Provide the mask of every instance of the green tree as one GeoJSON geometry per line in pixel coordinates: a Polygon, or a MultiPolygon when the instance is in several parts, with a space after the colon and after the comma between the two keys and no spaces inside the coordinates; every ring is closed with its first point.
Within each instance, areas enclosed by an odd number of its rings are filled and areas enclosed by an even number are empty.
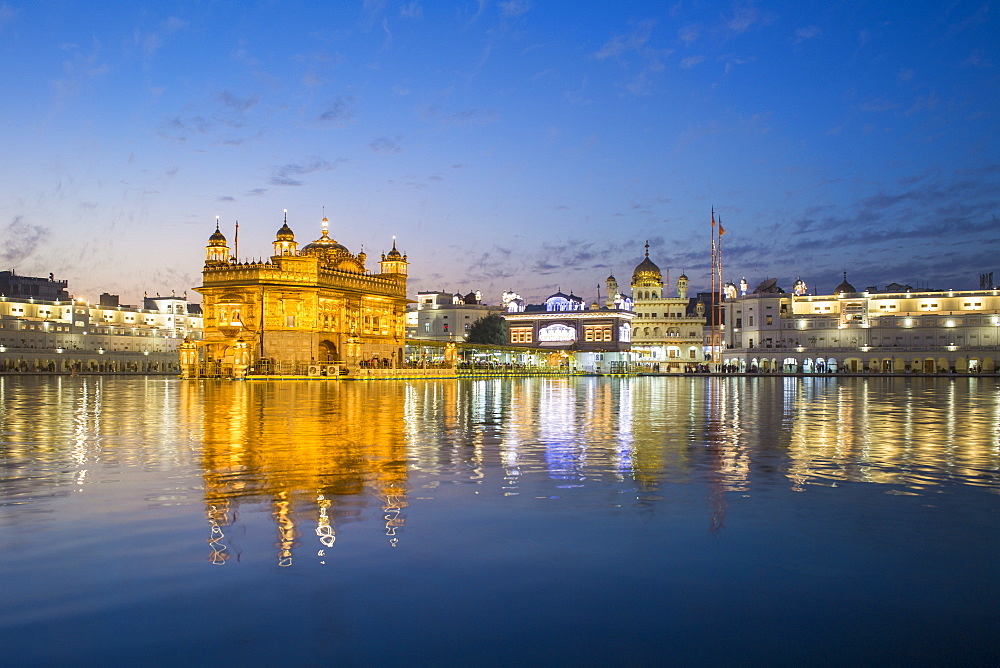
{"type": "Polygon", "coordinates": [[[465,338],[465,342],[493,345],[506,345],[508,342],[508,331],[507,324],[503,317],[495,313],[491,313],[476,320],[471,326],[465,338]]]}

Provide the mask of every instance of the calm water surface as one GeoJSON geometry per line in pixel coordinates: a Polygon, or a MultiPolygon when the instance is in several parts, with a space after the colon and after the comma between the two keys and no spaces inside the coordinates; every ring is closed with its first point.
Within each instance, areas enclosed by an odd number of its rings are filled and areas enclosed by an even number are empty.
{"type": "Polygon", "coordinates": [[[998,665],[1000,658],[1000,389],[995,379],[584,378],[397,382],[202,382],[155,378],[0,378],[0,643],[6,664],[163,664],[462,665],[921,664],[998,665]]]}

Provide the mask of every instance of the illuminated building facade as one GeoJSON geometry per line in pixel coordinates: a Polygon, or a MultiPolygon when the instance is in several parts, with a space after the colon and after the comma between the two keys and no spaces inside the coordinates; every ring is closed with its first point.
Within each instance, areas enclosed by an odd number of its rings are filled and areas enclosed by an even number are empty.
{"type": "Polygon", "coordinates": [[[823,372],[840,371],[878,373],[995,373],[1000,347],[1000,290],[954,291],[922,291],[896,285],[890,286],[891,291],[857,290],[847,281],[847,275],[831,295],[785,294],[772,279],[762,283],[752,293],[725,298],[726,327],[723,363],[735,370],[823,372]]]}
{"type": "Polygon", "coordinates": [[[197,340],[203,335],[200,305],[188,303],[186,296],[146,297],[142,307],[119,304],[119,296],[103,293],[96,303],[69,296],[67,281],[18,276],[12,272],[0,272],[0,286],[4,291],[0,298],[0,372],[84,373],[179,373],[178,348],[185,338],[197,340]]]}
{"type": "Polygon", "coordinates": [[[417,292],[416,303],[410,305],[406,330],[408,339],[446,341],[453,340],[462,341],[475,321],[492,313],[500,313],[501,307],[485,305],[482,300],[482,292],[476,291],[463,295],[437,291],[417,292]]]}
{"type": "Polygon", "coordinates": [[[273,369],[312,374],[335,366],[347,368],[375,361],[388,367],[401,363],[405,343],[407,258],[396,249],[395,240],[391,252],[382,255],[379,274],[367,271],[365,251],[354,254],[329,236],[327,218],[322,219],[321,237],[299,249],[286,218],[275,237],[272,256],[262,261],[241,261],[231,256],[225,236],[216,227],[207,244],[202,286],[195,289],[202,295],[206,337],[195,360],[191,350],[181,351],[185,375],[239,375],[262,360],[273,369]]]}
{"type": "Polygon", "coordinates": [[[706,324],[705,309],[701,301],[687,298],[688,278],[682,273],[676,281],[677,296],[669,296],[669,273],[661,270],[649,257],[649,246],[647,242],[644,258],[634,270],[631,283],[634,317],[633,325],[632,348],[636,355],[636,363],[652,369],[664,372],[679,372],[704,363],[703,330],[706,324]]]}
{"type": "Polygon", "coordinates": [[[602,308],[595,302],[588,310],[583,299],[571,294],[566,295],[560,291],[549,297],[543,306],[524,306],[520,300],[509,300],[508,311],[501,314],[508,324],[508,343],[512,346],[552,351],[550,365],[566,365],[569,369],[600,373],[624,371],[630,368],[633,312],[625,310],[602,308]],[[556,356],[563,358],[562,362],[556,363],[556,356]]]}

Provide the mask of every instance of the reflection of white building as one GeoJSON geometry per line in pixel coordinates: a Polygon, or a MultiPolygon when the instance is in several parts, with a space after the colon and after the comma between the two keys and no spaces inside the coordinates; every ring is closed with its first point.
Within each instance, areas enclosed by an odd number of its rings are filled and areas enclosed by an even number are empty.
{"type": "Polygon", "coordinates": [[[669,274],[660,270],[649,258],[649,246],[647,242],[645,257],[635,269],[632,276],[633,308],[636,315],[633,324],[633,349],[636,354],[636,362],[650,368],[666,371],[683,371],[691,366],[704,363],[703,330],[706,322],[704,307],[699,301],[687,298],[688,278],[682,273],[676,281],[677,296],[672,297],[668,295],[669,274]]]}
{"type": "Polygon", "coordinates": [[[471,292],[465,295],[437,291],[417,292],[416,303],[410,305],[407,313],[406,338],[418,340],[462,341],[475,321],[491,313],[499,312],[501,307],[488,306],[482,302],[482,293],[478,291],[471,292]]]}
{"type": "MultiPolygon", "coordinates": [[[[200,305],[188,303],[186,296],[146,297],[142,308],[120,304],[117,295],[102,294],[96,304],[81,298],[72,299],[66,291],[64,281],[54,282],[50,277],[49,282],[61,289],[44,293],[53,299],[39,299],[32,296],[10,294],[0,295],[0,371],[48,371],[62,373],[73,371],[146,372],[179,372],[178,345],[187,337],[199,340],[202,336],[202,319],[200,305]]],[[[17,277],[19,283],[45,289],[44,279],[17,277]]]]}
{"type": "Polygon", "coordinates": [[[544,305],[522,307],[522,311],[512,310],[502,314],[508,325],[509,345],[552,351],[552,365],[556,356],[561,356],[564,364],[578,370],[600,372],[624,371],[630,366],[633,312],[625,310],[602,308],[595,302],[588,308],[584,300],[572,294],[566,295],[560,291],[547,298],[544,305]]]}
{"type": "Polygon", "coordinates": [[[893,283],[884,291],[869,290],[858,292],[845,277],[831,295],[787,294],[770,278],[744,297],[726,299],[723,363],[739,370],[824,372],[836,370],[873,373],[989,372],[995,371],[1000,349],[1000,290],[956,291],[921,291],[893,283]]]}

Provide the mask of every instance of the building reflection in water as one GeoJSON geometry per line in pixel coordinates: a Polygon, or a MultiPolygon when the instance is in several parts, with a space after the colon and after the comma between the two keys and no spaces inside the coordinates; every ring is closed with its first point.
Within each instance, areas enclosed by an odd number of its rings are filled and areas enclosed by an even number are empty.
{"type": "Polygon", "coordinates": [[[525,500],[577,499],[645,512],[672,504],[682,486],[704,488],[707,526],[723,530],[733,500],[782,488],[805,493],[812,487],[860,483],[884,485],[891,494],[924,494],[951,482],[1000,490],[1000,395],[996,378],[538,378],[403,382],[239,382],[85,378],[13,379],[0,376],[0,428],[2,435],[0,526],[24,524],[47,515],[24,511],[56,509],[70,494],[85,494],[99,484],[128,482],[147,506],[185,504],[188,492],[171,480],[174,473],[202,477],[209,562],[222,565],[238,560],[266,516],[276,563],[287,567],[306,554],[323,563],[334,557],[348,523],[377,534],[382,546],[399,546],[414,500],[429,503],[445,495],[475,494],[525,500]],[[147,477],[122,476],[128,469],[141,470],[147,477]]]}
{"type": "MultiPolygon", "coordinates": [[[[197,434],[174,438],[186,425],[177,425],[176,392],[178,384],[172,379],[145,377],[63,376],[0,376],[0,513],[0,525],[30,522],[38,518],[22,511],[53,504],[74,494],[86,494],[94,485],[122,483],[124,468],[137,467],[148,472],[191,468],[194,464],[190,442],[199,440],[197,434]]],[[[150,489],[141,499],[150,507],[173,505],[177,501],[175,491],[150,489]]]]}
{"type": "Polygon", "coordinates": [[[997,486],[998,448],[996,429],[1000,408],[995,383],[964,378],[968,391],[934,379],[694,378],[506,379],[401,383],[196,383],[182,385],[183,408],[203,415],[205,496],[213,564],[240,556],[225,534],[238,522],[239,504],[268,502],[274,526],[277,564],[288,566],[306,539],[324,564],[344,522],[364,520],[364,510],[374,505],[381,511],[379,526],[391,546],[397,545],[406,520],[410,479],[419,478],[418,499],[433,501],[441,484],[466,484],[489,495],[516,496],[527,490],[538,499],[554,498],[579,487],[624,485],[636,509],[656,507],[674,483],[703,485],[706,491],[706,517],[709,531],[723,530],[733,493],[748,497],[784,478],[792,491],[847,481],[894,485],[907,494],[950,480],[997,486]]]}
{"type": "Polygon", "coordinates": [[[181,384],[181,411],[202,416],[203,424],[202,466],[205,485],[206,514],[210,529],[210,562],[222,565],[241,553],[229,537],[239,524],[241,505],[267,503],[274,524],[277,565],[292,566],[296,550],[308,540],[322,564],[336,541],[336,525],[361,519],[365,510],[374,505],[383,513],[383,529],[389,545],[397,546],[408,503],[404,426],[406,384],[272,383],[209,382],[181,384]]]}
{"type": "Polygon", "coordinates": [[[882,485],[891,494],[927,494],[949,484],[975,485],[1000,493],[1000,388],[993,378],[534,378],[415,382],[273,383],[100,378],[0,378],[0,479],[4,484],[0,527],[47,521],[74,496],[121,484],[118,501],[150,507],[182,506],[191,502],[190,485],[176,482],[188,475],[202,478],[209,562],[220,565],[239,561],[265,518],[274,562],[287,567],[306,554],[325,564],[335,556],[350,522],[385,546],[398,546],[416,500],[429,512],[435,500],[473,494],[523,501],[598,504],[645,513],[671,506],[681,489],[704,488],[706,525],[713,531],[724,529],[733,499],[852,483],[882,485]]]}

